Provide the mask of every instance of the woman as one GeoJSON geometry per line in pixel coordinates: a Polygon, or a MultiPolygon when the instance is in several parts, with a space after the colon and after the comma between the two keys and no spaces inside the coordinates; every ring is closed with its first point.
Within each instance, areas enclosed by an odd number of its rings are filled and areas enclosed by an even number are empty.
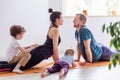
{"type": "MultiPolygon", "coordinates": [[[[52,56],[54,62],[55,62],[59,59],[58,46],[61,40],[60,38],[59,31],[58,29],[61,24],[62,26],[63,20],[63,19],[61,15],[61,12],[56,11],[52,12],[54,11],[51,9],[49,9],[49,13],[51,13],[50,18],[51,24],[47,34],[47,38],[44,44],[39,46],[40,47],[38,47],[34,49],[30,52],[31,56],[31,58],[26,65],[26,66],[20,68],[21,70],[25,70],[30,68],[36,65],[45,59],[47,59],[52,56]]],[[[5,64],[0,66],[0,69],[3,69],[4,71],[4,68],[10,68],[10,70],[13,70],[17,63],[13,64],[5,64]]]]}

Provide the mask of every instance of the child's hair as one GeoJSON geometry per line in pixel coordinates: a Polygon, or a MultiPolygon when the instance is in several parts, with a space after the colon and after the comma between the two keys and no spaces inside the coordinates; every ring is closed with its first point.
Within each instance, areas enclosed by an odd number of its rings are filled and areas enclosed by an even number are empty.
{"type": "Polygon", "coordinates": [[[72,56],[74,55],[74,50],[72,49],[66,49],[65,54],[65,55],[69,55],[68,54],[72,56]]]}
{"type": "Polygon", "coordinates": [[[16,37],[16,35],[21,33],[22,32],[26,32],[26,31],[23,26],[22,28],[20,25],[14,25],[12,26],[11,26],[10,30],[10,34],[12,37],[16,37]]]}

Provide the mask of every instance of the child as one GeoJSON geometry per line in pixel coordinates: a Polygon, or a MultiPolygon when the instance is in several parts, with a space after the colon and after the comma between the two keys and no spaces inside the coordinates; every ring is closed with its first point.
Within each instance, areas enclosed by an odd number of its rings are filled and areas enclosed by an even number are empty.
{"type": "Polygon", "coordinates": [[[51,68],[49,68],[43,69],[45,70],[41,73],[41,77],[45,77],[47,73],[54,73],[60,71],[59,75],[59,79],[62,79],[63,75],[67,73],[69,68],[70,65],[71,67],[71,65],[75,67],[76,65],[73,58],[74,52],[74,50],[72,49],[68,49],[65,51],[65,55],[62,57],[55,63],[54,64],[51,68]]]}
{"type": "Polygon", "coordinates": [[[19,40],[21,40],[25,32],[25,29],[22,27],[18,25],[13,25],[10,29],[10,35],[12,36],[12,40],[7,50],[6,55],[8,63],[10,64],[18,62],[18,63],[13,70],[13,72],[19,73],[23,73],[24,72],[20,70],[21,65],[22,66],[25,66],[27,62],[28,62],[31,57],[31,55],[29,53],[31,50],[37,47],[37,44],[34,44],[34,45],[23,48],[19,43],[19,40]]]}

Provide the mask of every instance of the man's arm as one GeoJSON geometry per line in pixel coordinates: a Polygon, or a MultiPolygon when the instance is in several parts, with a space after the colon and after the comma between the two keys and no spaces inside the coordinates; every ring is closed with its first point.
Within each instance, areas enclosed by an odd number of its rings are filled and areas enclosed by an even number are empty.
{"type": "Polygon", "coordinates": [[[77,55],[77,59],[74,61],[79,61],[81,56],[81,52],[78,46],[78,40],[77,42],[77,46],[76,46],[78,54],[77,55]]]}
{"type": "Polygon", "coordinates": [[[92,62],[92,55],[90,46],[91,40],[92,39],[89,39],[84,41],[85,51],[87,56],[87,60],[88,62],[92,62]]]}

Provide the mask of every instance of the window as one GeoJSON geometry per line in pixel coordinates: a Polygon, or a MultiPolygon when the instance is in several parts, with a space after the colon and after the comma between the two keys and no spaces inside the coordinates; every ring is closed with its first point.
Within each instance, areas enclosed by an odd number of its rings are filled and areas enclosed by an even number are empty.
{"type": "Polygon", "coordinates": [[[77,13],[83,13],[89,16],[105,16],[112,15],[112,16],[116,15],[120,15],[120,0],[63,0],[63,10],[64,16],[73,16],[77,13]]]}

